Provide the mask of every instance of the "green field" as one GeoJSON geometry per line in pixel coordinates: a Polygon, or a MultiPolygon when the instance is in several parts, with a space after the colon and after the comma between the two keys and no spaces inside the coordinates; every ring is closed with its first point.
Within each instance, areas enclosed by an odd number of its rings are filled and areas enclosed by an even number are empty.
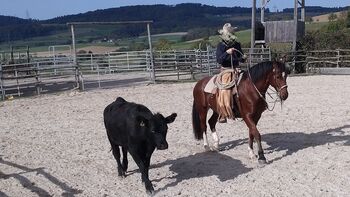
{"type": "MultiPolygon", "coordinates": [[[[102,39],[105,38],[112,37],[114,28],[113,26],[101,26],[99,27],[86,27],[76,28],[75,32],[76,34],[77,50],[84,47],[93,46],[116,47],[116,48],[127,47],[136,43],[143,43],[144,45],[148,45],[148,41],[147,36],[119,39],[112,42],[103,42],[102,39]]],[[[71,45],[71,32],[67,26],[67,29],[56,32],[54,35],[39,37],[20,41],[16,41],[10,44],[5,44],[7,43],[0,44],[0,51],[9,51],[11,45],[25,49],[26,46],[29,46],[31,52],[37,52],[48,51],[48,46],[59,45],[71,45]]],[[[201,39],[199,39],[192,41],[182,41],[182,37],[186,34],[182,31],[177,33],[173,33],[152,35],[152,43],[154,47],[160,39],[164,39],[170,41],[172,49],[192,49],[197,48],[201,39]]],[[[243,47],[250,47],[250,38],[251,30],[244,30],[236,33],[237,36],[243,47]]],[[[327,22],[306,24],[306,31],[313,31],[321,28],[327,24],[327,22]]],[[[218,35],[214,35],[209,38],[209,41],[212,46],[216,46],[220,39],[218,35]]]]}

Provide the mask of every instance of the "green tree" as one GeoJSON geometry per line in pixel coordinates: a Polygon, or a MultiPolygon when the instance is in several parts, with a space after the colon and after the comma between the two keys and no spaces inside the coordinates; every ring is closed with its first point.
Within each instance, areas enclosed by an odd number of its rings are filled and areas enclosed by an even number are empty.
{"type": "Polygon", "coordinates": [[[157,50],[167,50],[171,49],[171,42],[169,40],[162,38],[163,39],[158,39],[160,40],[156,43],[155,48],[157,50]]]}
{"type": "Polygon", "coordinates": [[[207,38],[202,39],[199,41],[195,42],[192,46],[192,48],[203,50],[206,50],[207,48],[207,46],[212,46],[212,45],[209,40],[209,37],[205,37],[207,38]]]}
{"type": "Polygon", "coordinates": [[[350,8],[349,11],[347,13],[347,17],[346,21],[347,25],[347,28],[350,28],[350,8]]]}
{"type": "Polygon", "coordinates": [[[337,19],[337,15],[335,13],[331,13],[328,17],[329,21],[333,21],[337,19]]]}

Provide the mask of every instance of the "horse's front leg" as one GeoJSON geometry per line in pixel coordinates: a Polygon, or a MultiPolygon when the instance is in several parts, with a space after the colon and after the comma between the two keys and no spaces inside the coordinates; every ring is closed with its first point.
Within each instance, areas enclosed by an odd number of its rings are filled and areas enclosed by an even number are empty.
{"type": "Polygon", "coordinates": [[[254,153],[253,148],[253,144],[254,136],[249,130],[249,139],[248,143],[249,147],[248,145],[249,157],[251,159],[256,159],[257,157],[254,153]]]}
{"type": "MultiPolygon", "coordinates": [[[[252,136],[253,136],[257,144],[258,148],[258,160],[259,164],[266,164],[266,158],[265,158],[261,143],[261,136],[256,126],[257,122],[256,119],[254,122],[253,118],[249,117],[244,118],[244,120],[246,123],[249,129],[249,145],[250,151],[253,151],[253,140],[252,136]]],[[[254,153],[253,154],[254,156],[254,153]]]]}
{"type": "Polygon", "coordinates": [[[219,149],[219,140],[215,127],[216,124],[219,116],[214,110],[212,115],[208,121],[212,134],[212,135],[214,142],[213,146],[213,150],[218,151],[219,149]]]}

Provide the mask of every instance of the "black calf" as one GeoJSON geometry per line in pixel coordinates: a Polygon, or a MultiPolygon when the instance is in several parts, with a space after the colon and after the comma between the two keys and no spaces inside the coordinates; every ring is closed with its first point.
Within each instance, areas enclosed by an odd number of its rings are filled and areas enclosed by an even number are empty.
{"type": "Polygon", "coordinates": [[[112,147],[113,154],[117,162],[118,168],[118,175],[124,177],[128,167],[127,152],[129,152],[138,166],[142,176],[142,180],[145,184],[146,189],[148,193],[153,193],[154,189],[149,179],[148,173],[150,164],[150,159],[152,154],[155,149],[163,150],[168,148],[168,144],[166,140],[166,136],[168,128],[167,124],[172,123],[175,119],[177,115],[175,112],[166,118],[162,115],[158,113],[154,115],[148,108],[142,105],[128,102],[119,96],[116,101],[107,106],[104,111],[104,121],[107,132],[107,135],[112,147]],[[122,146],[123,158],[123,162],[120,161],[120,153],[119,146],[122,146]]]}

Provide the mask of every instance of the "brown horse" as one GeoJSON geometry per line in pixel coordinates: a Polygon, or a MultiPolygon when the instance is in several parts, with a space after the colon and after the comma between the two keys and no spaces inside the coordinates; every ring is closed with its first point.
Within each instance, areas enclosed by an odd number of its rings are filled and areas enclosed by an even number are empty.
{"type": "MultiPolygon", "coordinates": [[[[258,148],[258,159],[259,163],[266,163],[266,158],[265,158],[261,143],[261,136],[257,128],[257,124],[263,111],[267,109],[267,103],[265,99],[265,95],[270,85],[276,90],[281,101],[287,99],[288,95],[286,79],[287,79],[288,71],[284,63],[276,61],[267,61],[255,65],[242,73],[243,75],[237,87],[238,91],[238,95],[234,95],[234,110],[235,117],[242,117],[249,129],[249,156],[254,159],[256,156],[253,151],[253,138],[257,142],[258,148]]],[[[206,77],[197,82],[194,88],[193,93],[194,99],[192,111],[192,121],[195,138],[198,140],[204,139],[204,145],[205,149],[209,149],[206,131],[207,130],[206,119],[208,110],[212,109],[213,113],[208,122],[211,130],[214,141],[214,149],[218,150],[219,146],[219,139],[215,130],[215,126],[219,116],[217,106],[216,95],[204,92],[204,88],[209,81],[211,77],[206,77]]]]}

